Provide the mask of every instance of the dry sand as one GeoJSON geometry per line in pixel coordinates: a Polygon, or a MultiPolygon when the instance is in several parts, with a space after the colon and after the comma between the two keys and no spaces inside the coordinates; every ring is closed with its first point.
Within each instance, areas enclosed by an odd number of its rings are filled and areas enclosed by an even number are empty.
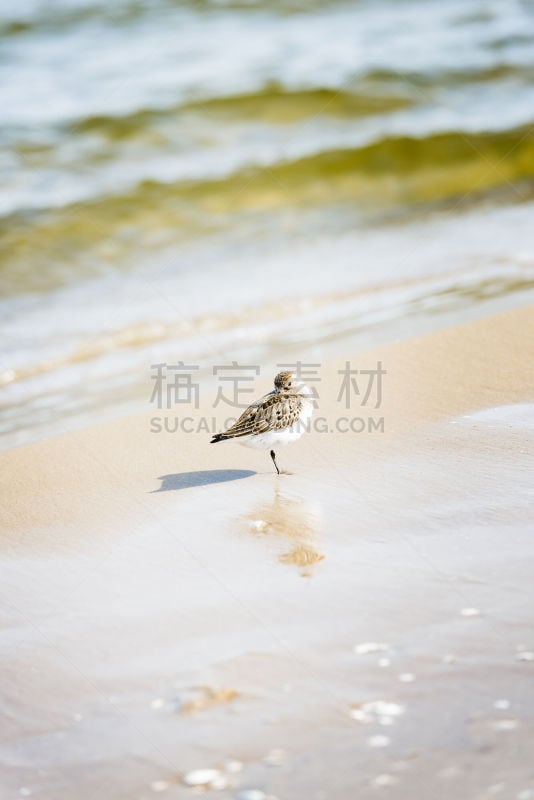
{"type": "Polygon", "coordinates": [[[253,788],[283,800],[346,800],[379,796],[408,800],[534,798],[534,658],[533,599],[534,548],[531,505],[534,426],[534,312],[524,309],[354,357],[352,366],[387,369],[381,409],[343,408],[336,400],[344,359],[323,372],[319,415],[333,425],[338,417],[384,417],[385,433],[312,433],[279,454],[279,462],[294,474],[274,475],[267,455],[232,444],[210,446],[208,434],[151,434],[148,415],[103,425],[2,454],[3,526],[0,572],[2,678],[0,780],[6,799],[30,795],[47,800],[142,800],[156,796],[192,799],[200,790],[184,786],[184,775],[198,768],[223,771],[209,794],[225,800],[253,788]]]}

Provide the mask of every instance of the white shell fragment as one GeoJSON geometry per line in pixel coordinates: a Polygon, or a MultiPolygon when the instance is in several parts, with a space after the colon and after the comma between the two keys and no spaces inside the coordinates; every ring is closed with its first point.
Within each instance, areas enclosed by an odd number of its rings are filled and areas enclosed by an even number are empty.
{"type": "Polygon", "coordinates": [[[394,723],[395,719],[404,713],[406,709],[405,706],[389,701],[378,700],[361,704],[360,706],[349,709],[349,716],[362,724],[376,723],[377,722],[382,725],[390,725],[394,723]]]}
{"type": "Polygon", "coordinates": [[[252,530],[261,531],[266,529],[267,527],[267,522],[263,520],[259,519],[257,520],[251,520],[249,524],[249,525],[252,530]]]}
{"type": "Polygon", "coordinates": [[[155,699],[151,701],[150,706],[152,709],[157,710],[163,708],[164,704],[164,700],[161,698],[155,698],[155,699]]]}
{"type": "Polygon", "coordinates": [[[381,716],[400,716],[406,711],[405,706],[392,702],[379,700],[366,703],[363,706],[364,710],[374,713],[381,716]]]}
{"type": "Polygon", "coordinates": [[[373,716],[367,713],[361,708],[354,708],[349,710],[349,714],[353,719],[363,724],[368,724],[374,721],[373,716]]]}
{"type": "Polygon", "coordinates": [[[240,760],[230,759],[225,761],[223,765],[225,771],[231,774],[235,774],[241,772],[243,769],[243,764],[240,760]]]}
{"type": "Polygon", "coordinates": [[[389,645],[385,643],[366,642],[354,646],[353,651],[357,654],[366,654],[379,652],[383,652],[389,650],[389,645]]]}
{"type": "Polygon", "coordinates": [[[285,757],[285,752],[279,748],[275,748],[268,753],[262,761],[268,766],[276,767],[282,765],[284,761],[285,757]]]}
{"type": "MultiPolygon", "coordinates": [[[[262,791],[257,789],[248,789],[240,792],[237,797],[237,800],[268,800],[268,796],[262,791]]],[[[274,800],[274,798],[270,799],[274,800]]]]}
{"type": "Polygon", "coordinates": [[[214,779],[208,784],[208,788],[214,790],[222,790],[226,789],[231,785],[227,777],[223,775],[221,775],[214,779]]]}
{"type": "Polygon", "coordinates": [[[480,616],[481,613],[479,609],[471,607],[467,607],[469,608],[464,608],[460,611],[461,616],[467,617],[471,617],[480,616]]]}
{"type": "Polygon", "coordinates": [[[516,657],[518,661],[523,661],[530,662],[534,661],[534,652],[523,650],[517,653],[516,657]]]}
{"type": "Polygon", "coordinates": [[[390,666],[391,662],[389,658],[383,657],[377,661],[379,667],[384,668],[390,666]]]}
{"type": "Polygon", "coordinates": [[[367,742],[370,747],[378,748],[387,747],[390,743],[390,738],[386,736],[382,735],[375,735],[368,738],[367,742]]]}
{"type": "Polygon", "coordinates": [[[157,792],[162,792],[166,790],[169,786],[169,782],[162,780],[156,780],[151,783],[151,787],[152,791],[157,792]]]}
{"type": "Polygon", "coordinates": [[[519,721],[516,719],[502,719],[494,722],[492,726],[495,730],[502,731],[509,731],[517,729],[519,725],[519,721]]]}
{"type": "Polygon", "coordinates": [[[210,769],[198,769],[186,773],[183,778],[183,783],[188,786],[194,787],[199,786],[209,786],[214,781],[218,780],[221,776],[220,770],[210,769]]]}
{"type": "Polygon", "coordinates": [[[495,709],[500,710],[505,710],[509,709],[511,704],[509,700],[505,699],[498,699],[493,704],[495,709]]]}
{"type": "Polygon", "coordinates": [[[395,776],[388,774],[382,774],[375,777],[372,782],[372,785],[378,787],[385,787],[392,786],[398,783],[399,779],[395,776]]]}
{"type": "Polygon", "coordinates": [[[416,676],[412,673],[401,673],[398,677],[398,681],[405,683],[410,683],[414,681],[416,676]]]}

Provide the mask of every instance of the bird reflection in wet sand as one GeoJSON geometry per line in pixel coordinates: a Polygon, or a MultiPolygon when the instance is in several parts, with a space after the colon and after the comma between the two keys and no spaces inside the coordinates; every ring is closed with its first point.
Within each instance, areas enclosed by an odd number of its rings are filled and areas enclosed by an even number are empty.
{"type": "Polygon", "coordinates": [[[264,504],[258,507],[246,517],[248,531],[256,536],[264,535],[280,537],[284,542],[291,545],[290,549],[286,550],[279,555],[278,560],[285,564],[293,564],[302,569],[300,575],[307,577],[312,576],[312,566],[326,557],[317,548],[317,536],[319,528],[320,516],[317,509],[300,500],[288,497],[276,489],[273,502],[264,504]]]}

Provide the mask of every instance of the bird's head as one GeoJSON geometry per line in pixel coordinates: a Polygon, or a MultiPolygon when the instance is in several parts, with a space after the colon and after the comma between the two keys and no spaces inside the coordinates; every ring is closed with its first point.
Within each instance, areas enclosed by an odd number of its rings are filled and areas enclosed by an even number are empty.
{"type": "Polygon", "coordinates": [[[275,376],[274,383],[275,388],[278,392],[298,395],[302,394],[306,395],[310,391],[305,385],[302,380],[298,379],[291,371],[282,371],[275,376]]]}
{"type": "Polygon", "coordinates": [[[274,385],[277,390],[281,392],[291,392],[293,389],[293,373],[289,371],[280,371],[276,376],[274,380],[274,385]]]}

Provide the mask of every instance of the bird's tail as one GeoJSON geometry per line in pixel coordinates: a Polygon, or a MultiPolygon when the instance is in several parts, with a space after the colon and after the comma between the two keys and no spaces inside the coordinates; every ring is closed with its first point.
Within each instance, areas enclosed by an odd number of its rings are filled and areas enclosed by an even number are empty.
{"type": "Polygon", "coordinates": [[[223,441],[228,438],[224,433],[220,433],[214,435],[211,440],[210,443],[216,443],[220,441],[223,441]]]}

